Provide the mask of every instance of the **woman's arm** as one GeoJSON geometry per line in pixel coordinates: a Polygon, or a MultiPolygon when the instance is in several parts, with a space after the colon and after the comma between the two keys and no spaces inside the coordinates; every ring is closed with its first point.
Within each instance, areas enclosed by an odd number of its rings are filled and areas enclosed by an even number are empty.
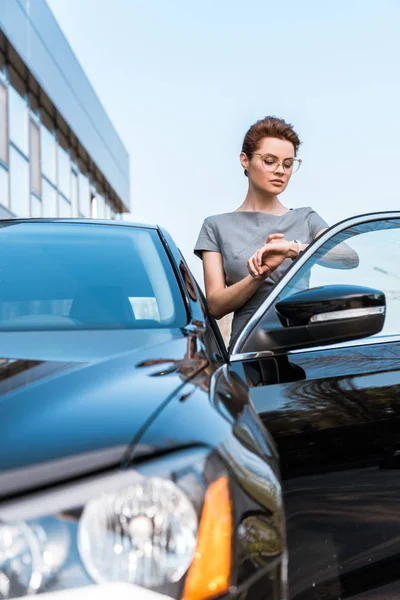
{"type": "Polygon", "coordinates": [[[289,243],[276,243],[272,241],[256,252],[247,262],[249,275],[233,285],[226,287],[222,256],[219,252],[207,251],[202,252],[206,296],[209,309],[212,315],[217,319],[237,310],[248,301],[260,285],[286,258],[295,256],[297,252],[297,246],[289,243]]]}
{"type": "MultiPolygon", "coordinates": [[[[342,242],[330,250],[322,257],[316,263],[329,268],[338,269],[353,269],[357,267],[359,263],[359,258],[357,253],[349,246],[346,243],[342,242]]],[[[325,228],[318,232],[315,238],[316,239],[328,229],[325,228]]],[[[309,246],[303,244],[302,251],[309,246]]]]}
{"type": "Polygon", "coordinates": [[[233,285],[226,287],[222,256],[219,252],[203,251],[202,255],[206,296],[209,309],[214,318],[219,319],[228,314],[235,311],[246,303],[269,274],[269,272],[262,276],[253,277],[249,275],[233,285]]]}

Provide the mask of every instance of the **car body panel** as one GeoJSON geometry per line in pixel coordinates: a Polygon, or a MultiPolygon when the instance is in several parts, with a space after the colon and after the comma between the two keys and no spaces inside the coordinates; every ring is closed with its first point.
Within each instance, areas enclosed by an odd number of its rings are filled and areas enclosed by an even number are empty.
{"type": "MultiPolygon", "coordinates": [[[[98,490],[107,476],[149,471],[154,464],[156,475],[164,458],[175,464],[181,454],[187,452],[195,458],[200,447],[228,473],[232,515],[234,522],[230,587],[224,598],[281,599],[285,582],[285,560],[286,535],[277,455],[273,442],[250,403],[247,388],[239,379],[227,378],[227,355],[217,326],[208,313],[204,299],[181,254],[167,233],[159,229],[159,234],[175,274],[187,312],[187,324],[181,329],[82,331],[2,332],[0,337],[0,519],[16,513],[16,507],[23,507],[23,514],[28,515],[33,504],[39,510],[51,511],[56,498],[64,507],[81,493],[86,484],[95,479],[98,490]]],[[[76,596],[84,598],[103,593],[100,585],[75,591],[76,596]]],[[[152,598],[151,592],[134,589],[134,597],[152,598]]]]}
{"type": "MultiPolygon", "coordinates": [[[[26,487],[43,485],[43,477],[50,484],[54,476],[57,481],[76,467],[76,474],[95,468],[106,467],[121,461],[138,432],[160,406],[176,393],[193,371],[201,367],[205,359],[201,355],[189,360],[185,358],[187,351],[187,339],[182,333],[179,337],[171,335],[168,343],[156,343],[157,355],[169,370],[168,377],[159,378],[159,365],[143,366],[147,358],[152,361],[156,350],[149,345],[145,350],[141,347],[108,359],[89,363],[67,363],[32,361],[15,361],[0,368],[0,477],[12,470],[16,476],[21,468],[26,475],[28,466],[43,463],[42,476],[35,468],[34,477],[20,477],[21,483],[26,487]],[[180,372],[170,366],[177,364],[182,367],[180,372]],[[15,370],[6,378],[7,371],[15,370]]],[[[18,490],[7,488],[4,479],[0,489],[0,494],[5,495],[18,490]]],[[[147,333],[159,342],[163,337],[152,331],[147,333]]],[[[8,475],[7,482],[12,481],[8,475]]]]}
{"type": "MultiPolygon", "coordinates": [[[[365,568],[370,571],[378,564],[376,582],[387,583],[388,572],[381,566],[400,553],[400,547],[396,527],[398,513],[397,504],[400,482],[398,454],[400,447],[400,344],[362,344],[359,348],[325,349],[314,352],[297,352],[290,355],[288,365],[278,360],[278,375],[285,383],[272,383],[250,389],[250,395],[257,411],[277,444],[282,468],[290,561],[290,588],[294,598],[301,598],[310,588],[333,598],[338,591],[345,598],[350,593],[366,592],[370,583],[363,574],[365,568]]],[[[249,368],[267,372],[267,365],[253,365],[249,368]]]]}
{"type": "MultiPolygon", "coordinates": [[[[400,338],[396,334],[328,346],[285,352],[268,352],[267,348],[256,348],[256,352],[234,356],[231,368],[248,384],[250,397],[265,426],[276,443],[281,466],[288,540],[290,599],[297,600],[352,598],[398,598],[400,591],[400,580],[397,567],[400,554],[400,546],[397,523],[400,476],[400,338]]],[[[264,313],[276,301],[293,275],[308,258],[304,256],[279,283],[263,307],[264,313]]],[[[384,214],[357,217],[336,226],[324,235],[326,239],[358,220],[363,223],[386,218],[384,214]]],[[[389,213],[388,219],[400,219],[400,213],[389,213]]],[[[321,240],[315,244],[315,250],[325,242],[321,240]]],[[[241,339],[246,346],[248,337],[241,339]]]]}
{"type": "Polygon", "coordinates": [[[240,335],[229,358],[216,325],[182,255],[167,232],[157,229],[174,271],[187,312],[187,325],[178,330],[92,332],[94,336],[77,335],[85,332],[5,333],[0,340],[0,428],[0,488],[8,496],[3,506],[70,482],[77,484],[89,474],[151,467],[164,457],[173,461],[181,453],[206,449],[228,472],[234,524],[231,588],[224,598],[313,600],[347,598],[365,600],[375,591],[399,596],[397,514],[400,443],[400,338],[367,340],[273,354],[251,334],[265,313],[293,275],[330,236],[357,222],[400,218],[400,213],[383,213],[351,219],[332,228],[311,246],[290,268],[240,335]],[[287,592],[287,550],[289,554],[290,596],[287,592]]]}
{"type": "Polygon", "coordinates": [[[170,596],[162,594],[131,584],[117,582],[83,587],[62,591],[46,593],[40,595],[42,600],[108,600],[112,597],[118,598],[118,600],[172,600],[170,596]]]}
{"type": "Polygon", "coordinates": [[[240,548],[236,561],[235,583],[232,589],[232,597],[241,597],[240,590],[254,584],[250,598],[279,598],[282,590],[277,572],[281,570],[286,542],[286,538],[279,469],[274,442],[263,427],[249,399],[247,389],[238,377],[230,375],[225,364],[210,376],[206,371],[199,372],[160,412],[137,441],[131,457],[132,467],[137,459],[200,444],[210,448],[223,463],[230,474],[236,535],[236,542],[240,548]]]}

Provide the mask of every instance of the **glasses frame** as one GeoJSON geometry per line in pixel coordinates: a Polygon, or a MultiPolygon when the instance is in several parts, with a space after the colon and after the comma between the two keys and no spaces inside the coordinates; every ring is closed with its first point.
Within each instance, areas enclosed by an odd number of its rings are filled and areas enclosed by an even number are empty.
{"type": "Polygon", "coordinates": [[[300,168],[302,163],[302,159],[294,158],[290,160],[293,160],[293,164],[291,168],[289,168],[285,167],[284,162],[285,160],[289,160],[289,158],[282,161],[280,161],[278,157],[272,154],[267,153],[265,154],[258,153],[253,151],[252,155],[256,155],[261,157],[263,158],[268,156],[276,159],[277,165],[271,172],[275,172],[280,165],[282,165],[282,167],[285,172],[292,171],[292,174],[296,173],[300,168]],[[294,171],[293,167],[295,163],[298,165],[296,169],[294,171]]]}

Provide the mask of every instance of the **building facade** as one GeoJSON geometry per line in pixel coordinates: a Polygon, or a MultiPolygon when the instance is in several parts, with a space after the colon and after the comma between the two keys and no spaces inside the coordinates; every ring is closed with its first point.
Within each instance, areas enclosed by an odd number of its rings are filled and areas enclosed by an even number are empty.
{"type": "Polygon", "coordinates": [[[129,156],[45,0],[0,0],[0,218],[16,217],[58,217],[121,218],[123,212],[130,212],[129,185],[129,156]]]}

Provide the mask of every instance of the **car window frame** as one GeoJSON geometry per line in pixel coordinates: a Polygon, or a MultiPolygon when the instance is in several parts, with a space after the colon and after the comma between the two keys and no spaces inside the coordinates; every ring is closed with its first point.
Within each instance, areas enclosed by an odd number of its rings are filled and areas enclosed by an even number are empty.
{"type": "MultiPolygon", "coordinates": [[[[158,232],[179,284],[181,292],[187,312],[188,317],[187,324],[183,329],[189,334],[193,333],[201,335],[205,333],[208,327],[213,336],[220,355],[220,359],[225,363],[229,362],[228,352],[217,324],[215,320],[209,312],[207,303],[201,288],[190,269],[183,254],[169,233],[164,228],[157,226],[158,232]],[[189,274],[194,285],[197,298],[191,299],[188,289],[180,268],[181,263],[183,263],[189,274]]],[[[212,360],[219,360],[217,356],[211,356],[212,360]]]]}
{"type": "MultiPolygon", "coordinates": [[[[235,362],[245,360],[269,357],[275,355],[272,351],[268,349],[256,351],[242,350],[249,338],[255,331],[262,320],[265,314],[278,298],[283,290],[297,273],[322,245],[341,232],[351,227],[365,223],[383,220],[400,219],[400,211],[384,211],[363,214],[345,219],[330,227],[310,244],[306,250],[300,254],[280,280],[275,284],[266,298],[247,322],[234,342],[229,355],[229,362],[235,362]]],[[[317,342],[315,346],[307,348],[308,352],[319,348],[317,342]]],[[[362,338],[358,341],[366,343],[362,338]]]]}

